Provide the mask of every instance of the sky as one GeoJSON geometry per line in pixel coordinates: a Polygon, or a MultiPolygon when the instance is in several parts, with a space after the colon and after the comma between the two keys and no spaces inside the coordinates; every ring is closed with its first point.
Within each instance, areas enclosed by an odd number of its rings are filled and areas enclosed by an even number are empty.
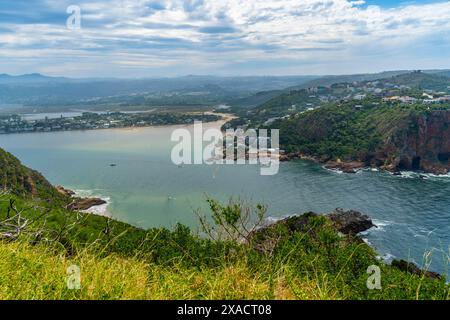
{"type": "Polygon", "coordinates": [[[18,74],[33,73],[81,78],[88,77],[116,77],[131,78],[191,75],[305,75],[347,74],[410,69],[437,69],[450,68],[450,1],[437,0],[411,1],[377,0],[128,0],[0,0],[0,73],[18,74]]]}

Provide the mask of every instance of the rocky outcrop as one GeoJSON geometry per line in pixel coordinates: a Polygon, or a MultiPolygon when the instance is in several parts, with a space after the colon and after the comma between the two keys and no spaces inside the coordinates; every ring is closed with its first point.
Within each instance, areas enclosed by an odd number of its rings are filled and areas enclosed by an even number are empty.
{"type": "MultiPolygon", "coordinates": [[[[437,174],[447,174],[450,170],[450,110],[436,110],[420,111],[408,110],[396,119],[384,119],[377,125],[376,130],[381,138],[379,145],[371,152],[363,151],[359,152],[357,157],[348,157],[348,159],[332,159],[330,155],[305,154],[298,152],[287,153],[280,156],[280,161],[287,161],[295,159],[306,159],[325,164],[326,169],[338,170],[348,173],[354,173],[364,167],[375,167],[392,172],[407,171],[422,171],[437,174]]],[[[305,141],[316,143],[328,139],[332,133],[326,130],[327,125],[325,115],[323,119],[312,119],[308,118],[302,119],[298,126],[293,129],[298,131],[297,135],[305,141]],[[321,130],[315,130],[320,126],[321,130]]]]}
{"type": "MultiPolygon", "coordinates": [[[[286,218],[262,228],[253,231],[248,237],[248,241],[253,245],[255,249],[263,253],[271,253],[277,244],[277,241],[280,237],[278,230],[286,230],[289,234],[293,234],[296,232],[308,233],[314,236],[310,223],[311,219],[318,216],[318,214],[311,212],[298,216],[293,216],[286,218]]],[[[357,211],[351,210],[347,211],[338,208],[327,216],[326,217],[337,231],[347,236],[353,240],[357,239],[361,241],[356,235],[361,232],[365,231],[375,226],[369,217],[357,211]]]]}
{"type": "Polygon", "coordinates": [[[75,195],[75,192],[71,190],[67,189],[62,186],[59,185],[55,187],[58,192],[63,195],[69,197],[71,197],[75,195]]]}
{"type": "Polygon", "coordinates": [[[438,174],[447,174],[450,169],[450,110],[435,110],[411,115],[400,127],[387,137],[383,146],[371,160],[376,164],[382,164],[382,168],[390,171],[413,170],[411,171],[421,170],[427,172],[438,174]]]}
{"type": "Polygon", "coordinates": [[[341,171],[345,173],[355,173],[359,170],[364,168],[367,167],[367,164],[361,161],[347,161],[345,162],[338,159],[337,161],[329,161],[325,164],[325,168],[332,170],[337,170],[341,171]]]}
{"type": "Polygon", "coordinates": [[[346,211],[338,207],[335,211],[328,215],[328,219],[332,222],[337,231],[347,235],[356,235],[360,233],[370,229],[375,226],[369,216],[365,215],[360,212],[352,210],[346,211]]]}
{"type": "Polygon", "coordinates": [[[63,187],[64,186],[55,186],[56,190],[62,195],[70,198],[71,202],[67,206],[66,208],[70,210],[79,211],[84,211],[96,206],[102,205],[107,203],[106,201],[100,198],[93,197],[83,198],[79,197],[75,197],[76,193],[73,191],[63,187]]]}
{"type": "Polygon", "coordinates": [[[49,182],[38,172],[23,166],[19,160],[11,154],[1,149],[0,150],[0,191],[5,191],[28,197],[44,199],[48,199],[55,203],[69,209],[83,211],[99,205],[108,203],[101,198],[82,198],[74,197],[76,193],[59,185],[55,187],[49,182]]]}
{"type": "Polygon", "coordinates": [[[408,262],[404,260],[393,260],[391,265],[396,268],[402,271],[406,272],[419,276],[423,276],[436,279],[442,279],[442,277],[440,274],[433,272],[420,269],[417,265],[411,262],[408,262]]]}
{"type": "Polygon", "coordinates": [[[80,211],[84,211],[96,206],[102,205],[108,203],[104,200],[99,198],[73,198],[72,202],[67,208],[71,210],[80,211]]]}

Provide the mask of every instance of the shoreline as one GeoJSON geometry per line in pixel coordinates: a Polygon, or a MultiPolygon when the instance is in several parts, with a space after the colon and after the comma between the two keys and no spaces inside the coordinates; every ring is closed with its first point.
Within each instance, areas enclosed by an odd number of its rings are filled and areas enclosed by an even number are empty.
{"type": "Polygon", "coordinates": [[[111,203],[111,198],[103,196],[96,196],[89,190],[89,195],[86,195],[83,191],[79,190],[75,190],[69,189],[60,185],[55,186],[55,187],[59,193],[70,198],[73,201],[66,207],[69,209],[74,211],[78,211],[84,213],[95,214],[95,215],[107,217],[112,219],[112,215],[108,208],[111,203]]]}
{"type": "Polygon", "coordinates": [[[307,155],[299,153],[291,153],[289,154],[284,154],[280,155],[280,162],[289,162],[293,160],[306,160],[311,161],[321,166],[327,170],[350,174],[355,174],[363,170],[380,171],[386,172],[391,174],[395,176],[403,176],[403,173],[415,173],[419,175],[435,177],[450,177],[450,171],[443,173],[435,171],[411,170],[403,170],[392,167],[382,166],[370,165],[365,162],[356,160],[324,160],[317,156],[307,155]]]}
{"type": "MultiPolygon", "coordinates": [[[[73,210],[85,213],[93,214],[114,219],[112,213],[107,209],[111,204],[111,199],[109,196],[97,195],[90,190],[81,190],[73,189],[60,185],[55,185],[55,188],[62,194],[72,199],[72,203],[68,207],[72,207],[73,210]]],[[[97,129],[99,130],[130,131],[143,130],[151,128],[186,127],[192,126],[194,124],[172,124],[170,125],[156,125],[141,127],[114,128],[102,129],[97,129]]],[[[213,114],[221,117],[222,118],[216,121],[206,122],[205,125],[220,128],[225,123],[236,117],[232,114],[215,112],[209,112],[206,114],[213,114]]],[[[79,131],[96,131],[94,130],[76,130],[79,131]]],[[[70,131],[57,131],[60,132],[72,132],[70,131]]],[[[41,132],[44,133],[56,133],[54,132],[41,132]]],[[[33,134],[35,133],[28,133],[33,134]]]]}
{"type": "MultiPolygon", "coordinates": [[[[119,131],[117,130],[130,131],[134,131],[151,128],[160,128],[177,127],[181,127],[192,126],[194,123],[175,123],[173,124],[161,124],[141,126],[134,126],[111,128],[107,128],[85,129],[65,130],[49,131],[15,132],[9,133],[0,133],[0,136],[22,135],[31,134],[50,134],[57,133],[80,132],[84,132],[101,131],[112,130],[119,131]]],[[[205,115],[216,115],[222,117],[219,120],[213,121],[204,122],[204,124],[212,124],[216,123],[220,124],[220,127],[227,122],[237,117],[229,113],[211,112],[204,112],[205,115]]]]}

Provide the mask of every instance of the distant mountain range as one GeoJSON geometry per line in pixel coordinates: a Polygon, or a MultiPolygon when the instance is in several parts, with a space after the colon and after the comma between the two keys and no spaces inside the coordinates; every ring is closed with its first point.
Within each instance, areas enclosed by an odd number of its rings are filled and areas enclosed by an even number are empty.
{"type": "Polygon", "coordinates": [[[0,84],[28,84],[33,83],[54,82],[60,82],[69,81],[69,79],[68,78],[60,77],[51,77],[47,76],[37,73],[31,73],[33,74],[29,74],[19,75],[15,76],[7,74],[0,74],[0,84]]]}
{"type": "MultiPolygon", "coordinates": [[[[240,77],[192,76],[169,78],[128,79],[98,78],[75,79],[62,77],[52,77],[36,73],[15,76],[6,74],[0,74],[0,112],[3,105],[23,105],[43,109],[52,106],[66,106],[81,105],[87,108],[98,105],[116,104],[125,106],[196,105],[210,105],[226,103],[238,107],[253,107],[261,105],[274,98],[286,92],[306,88],[331,85],[335,83],[376,80],[389,78],[411,72],[410,71],[390,71],[381,73],[333,76],[268,76],[260,77],[256,76],[240,77]]],[[[450,77],[450,70],[429,70],[424,73],[445,77],[450,77]]]]}
{"type": "MultiPolygon", "coordinates": [[[[61,77],[50,77],[39,74],[33,74],[14,76],[3,74],[0,77],[0,104],[48,105],[57,104],[71,104],[75,102],[86,102],[86,100],[96,100],[118,98],[127,102],[131,96],[146,96],[157,97],[178,96],[182,95],[187,96],[188,102],[192,96],[200,97],[206,96],[205,103],[211,103],[211,96],[217,97],[217,102],[224,102],[250,96],[255,93],[262,91],[279,90],[291,86],[304,83],[315,78],[311,76],[261,77],[224,77],[202,76],[189,76],[174,78],[124,79],[73,79],[61,77]]],[[[164,99],[160,99],[156,102],[164,104],[164,99]]]]}

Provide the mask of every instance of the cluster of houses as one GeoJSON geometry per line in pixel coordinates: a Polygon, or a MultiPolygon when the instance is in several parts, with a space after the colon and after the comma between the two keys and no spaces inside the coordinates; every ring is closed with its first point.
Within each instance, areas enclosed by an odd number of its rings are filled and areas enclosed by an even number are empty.
{"type": "Polygon", "coordinates": [[[108,119],[105,117],[94,119],[89,117],[89,112],[80,117],[64,117],[49,119],[49,118],[34,120],[25,120],[19,115],[4,116],[0,118],[0,134],[13,133],[41,132],[45,132],[69,130],[79,130],[102,129],[113,127],[121,125],[121,121],[117,119],[108,119]]]}
{"type": "Polygon", "coordinates": [[[420,99],[408,96],[394,96],[383,98],[384,103],[385,102],[397,102],[395,101],[405,104],[412,104],[419,103],[428,104],[449,103],[450,103],[450,95],[445,95],[438,97],[434,97],[428,94],[429,93],[424,93],[423,98],[424,99],[420,99]]]}
{"type": "MultiPolygon", "coordinates": [[[[118,112],[103,114],[85,112],[82,116],[70,117],[63,117],[50,119],[48,118],[37,120],[24,120],[21,116],[17,115],[0,116],[0,134],[38,132],[66,131],[77,130],[90,130],[114,128],[133,127],[140,127],[154,125],[177,124],[189,124],[194,122],[194,116],[187,114],[174,114],[152,113],[122,113],[118,112]]],[[[202,117],[205,121],[215,121],[217,116],[204,114],[202,117]]]]}

